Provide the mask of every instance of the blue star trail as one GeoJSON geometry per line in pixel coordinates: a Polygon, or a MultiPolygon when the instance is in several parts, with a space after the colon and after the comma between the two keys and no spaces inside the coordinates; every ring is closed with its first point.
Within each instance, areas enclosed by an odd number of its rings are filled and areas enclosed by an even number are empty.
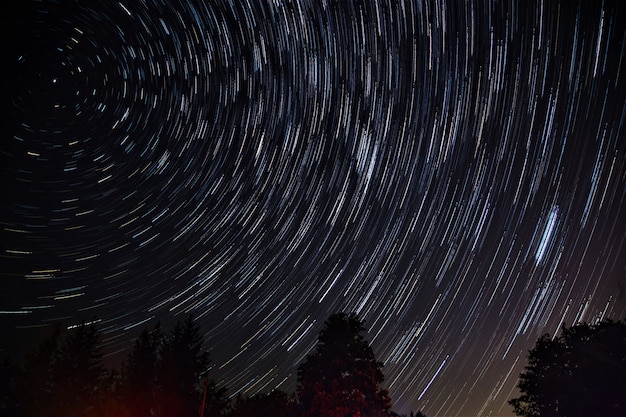
{"type": "Polygon", "coordinates": [[[617,1],[472,2],[391,0],[231,1],[211,0],[77,1],[26,1],[2,19],[4,61],[2,159],[0,318],[3,354],[22,353],[58,322],[69,328],[84,320],[96,320],[104,335],[107,358],[114,364],[143,328],[193,314],[203,330],[212,359],[211,376],[232,395],[295,389],[297,366],[312,349],[325,319],[337,311],[354,312],[364,321],[396,412],[420,411],[435,416],[513,415],[510,400],[528,351],[541,334],[557,332],[563,324],[626,318],[626,36],[625,3],[617,1]]]}

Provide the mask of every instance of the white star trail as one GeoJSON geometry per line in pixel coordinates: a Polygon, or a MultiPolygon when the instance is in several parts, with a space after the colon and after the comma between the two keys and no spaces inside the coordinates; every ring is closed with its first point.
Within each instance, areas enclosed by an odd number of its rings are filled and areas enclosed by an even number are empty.
{"type": "Polygon", "coordinates": [[[297,367],[310,350],[325,319],[334,312],[357,312],[366,325],[377,358],[382,361],[395,412],[421,411],[437,416],[513,415],[510,400],[527,353],[539,336],[578,322],[626,318],[624,283],[626,271],[626,154],[625,5],[618,1],[426,2],[409,0],[275,1],[170,0],[66,2],[26,2],[2,19],[6,73],[2,160],[0,320],[3,334],[15,335],[1,345],[7,355],[25,350],[20,343],[60,322],[67,326],[98,317],[112,363],[143,327],[193,314],[203,330],[214,364],[211,375],[232,394],[295,389],[297,367]]]}

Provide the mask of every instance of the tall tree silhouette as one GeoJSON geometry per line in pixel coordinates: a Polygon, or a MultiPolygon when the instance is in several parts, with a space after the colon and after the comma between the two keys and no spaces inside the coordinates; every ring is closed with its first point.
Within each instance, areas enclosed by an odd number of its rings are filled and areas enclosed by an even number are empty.
{"type": "Polygon", "coordinates": [[[319,335],[315,352],[308,356],[298,369],[298,381],[297,394],[305,417],[340,417],[369,416],[374,417],[387,416],[391,407],[388,392],[380,387],[384,379],[381,362],[376,361],[374,353],[362,334],[366,330],[356,315],[339,313],[333,315],[328,319],[319,335]]]}
{"type": "Polygon", "coordinates": [[[216,383],[208,378],[208,371],[210,363],[209,353],[204,347],[204,341],[199,327],[194,321],[191,315],[185,319],[177,322],[169,333],[163,333],[159,323],[151,330],[146,329],[141,332],[122,366],[121,376],[116,395],[122,405],[123,412],[131,417],[182,417],[197,416],[203,399],[205,407],[204,417],[223,414],[227,410],[228,401],[225,388],[217,388],[216,383]]]}
{"type": "Polygon", "coordinates": [[[527,417],[585,416],[606,417],[626,416],[626,346],[626,323],[622,322],[605,321],[594,326],[583,324],[568,328],[564,326],[559,337],[552,338],[548,335],[542,336],[530,352],[528,358],[528,365],[520,376],[518,387],[523,395],[510,401],[517,415],[527,417]]]}
{"type": "Polygon", "coordinates": [[[144,330],[135,342],[123,365],[117,396],[121,399],[130,417],[183,417],[198,416],[201,400],[205,399],[205,417],[221,414],[227,409],[226,389],[218,389],[214,381],[208,379],[208,370],[210,363],[209,353],[204,347],[204,341],[198,326],[189,315],[185,320],[176,322],[170,333],[163,333],[159,324],[150,330],[144,330]]]}
{"type": "Polygon", "coordinates": [[[25,416],[49,417],[96,416],[101,410],[99,409],[107,389],[108,373],[102,364],[102,352],[99,332],[93,324],[82,323],[61,336],[58,326],[52,335],[41,343],[34,352],[27,356],[17,382],[18,411],[25,416]]]}
{"type": "Polygon", "coordinates": [[[198,415],[203,387],[201,378],[207,370],[210,362],[208,352],[203,349],[203,339],[201,335],[199,326],[195,324],[190,315],[186,320],[177,322],[166,338],[162,351],[162,366],[160,370],[159,379],[162,389],[161,393],[164,416],[176,416],[185,417],[198,415]]]}
{"type": "Polygon", "coordinates": [[[144,329],[137,339],[122,366],[121,381],[119,385],[120,398],[132,417],[149,417],[155,415],[159,394],[159,389],[157,377],[161,360],[160,355],[164,336],[158,323],[152,330],[144,329]]]}
{"type": "Polygon", "coordinates": [[[228,403],[226,395],[226,388],[218,388],[213,380],[208,378],[208,373],[210,362],[209,352],[203,346],[204,342],[199,327],[189,315],[184,321],[177,322],[171,332],[166,335],[161,351],[161,363],[157,375],[160,392],[158,416],[169,417],[180,417],[197,416],[202,403],[204,404],[203,417],[209,417],[223,414],[226,410],[228,403]]]}
{"type": "Polygon", "coordinates": [[[47,416],[50,407],[56,403],[55,392],[56,381],[58,378],[56,371],[56,358],[57,352],[60,342],[60,327],[56,326],[52,334],[41,342],[34,351],[27,353],[22,368],[19,373],[16,384],[16,406],[20,414],[27,417],[32,416],[47,416]]]}
{"type": "Polygon", "coordinates": [[[63,342],[60,346],[56,363],[58,368],[59,378],[57,382],[59,401],[59,407],[65,417],[91,415],[95,414],[105,392],[107,379],[107,372],[102,363],[103,352],[101,345],[100,334],[94,324],[82,324],[67,332],[63,342]]]}

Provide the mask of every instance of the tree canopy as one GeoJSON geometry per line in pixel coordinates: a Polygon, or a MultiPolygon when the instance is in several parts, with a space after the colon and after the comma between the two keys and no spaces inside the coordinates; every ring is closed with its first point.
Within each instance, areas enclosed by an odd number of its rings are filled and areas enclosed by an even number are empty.
{"type": "Polygon", "coordinates": [[[102,364],[103,354],[100,333],[94,324],[82,324],[62,333],[59,327],[32,352],[27,355],[20,366],[12,367],[3,363],[3,375],[10,376],[16,383],[3,385],[2,395],[6,402],[0,411],[19,416],[30,417],[101,417],[114,415],[118,417],[186,417],[197,416],[203,399],[205,407],[204,417],[225,414],[227,407],[226,388],[218,389],[213,381],[208,379],[209,355],[205,349],[199,326],[189,317],[176,323],[170,332],[164,334],[158,324],[152,330],[144,330],[135,341],[122,366],[121,372],[109,371],[102,364]]]}
{"type": "Polygon", "coordinates": [[[16,408],[25,416],[51,417],[92,416],[98,415],[98,409],[104,398],[109,374],[102,365],[102,352],[99,332],[93,324],[82,323],[62,336],[58,327],[51,336],[45,339],[36,350],[28,355],[17,379],[15,396],[16,408]]]}
{"type": "Polygon", "coordinates": [[[204,397],[205,416],[220,414],[226,407],[225,389],[217,389],[214,382],[207,378],[207,373],[210,363],[209,353],[204,347],[199,327],[190,315],[185,320],[177,322],[169,333],[164,334],[158,324],[151,330],[144,330],[137,339],[123,366],[119,392],[121,398],[133,417],[154,416],[158,417],[187,416],[196,416],[204,397]]]}
{"type": "Polygon", "coordinates": [[[626,416],[626,323],[622,322],[605,321],[596,325],[582,324],[570,327],[563,327],[560,336],[552,338],[549,334],[542,336],[536,343],[535,347],[529,352],[528,365],[520,376],[518,387],[522,396],[509,401],[517,415],[527,417],[587,416],[604,417],[626,416]]]}
{"type": "Polygon", "coordinates": [[[383,381],[382,363],[377,361],[371,347],[363,335],[365,328],[356,316],[341,313],[330,316],[320,332],[316,348],[298,368],[298,385],[296,395],[277,390],[266,393],[256,393],[246,398],[239,396],[232,402],[228,397],[226,388],[217,386],[214,380],[208,378],[209,358],[200,329],[191,316],[178,322],[167,333],[162,330],[160,324],[142,331],[128,352],[119,371],[104,367],[102,338],[95,321],[61,330],[60,326],[19,363],[14,364],[7,361],[0,363],[0,414],[15,417],[101,417],[113,415],[119,417],[241,417],[264,416],[287,417],[393,417],[388,392],[380,386],[383,381]]]}
{"type": "Polygon", "coordinates": [[[144,329],[137,339],[122,366],[122,376],[118,389],[119,395],[132,416],[148,416],[156,412],[154,408],[159,391],[158,371],[160,360],[160,352],[165,338],[158,323],[152,330],[144,329]]]}
{"type": "Polygon", "coordinates": [[[381,362],[376,361],[372,348],[361,334],[366,330],[356,315],[339,313],[333,315],[328,319],[319,335],[315,352],[307,357],[298,370],[298,382],[297,393],[304,417],[322,417],[387,416],[391,407],[389,395],[380,385],[384,379],[381,362]]]}

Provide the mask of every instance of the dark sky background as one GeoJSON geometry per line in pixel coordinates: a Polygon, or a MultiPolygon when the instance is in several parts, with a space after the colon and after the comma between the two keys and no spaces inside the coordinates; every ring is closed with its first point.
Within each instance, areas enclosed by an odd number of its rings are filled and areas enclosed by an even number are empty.
{"type": "Polygon", "coordinates": [[[202,327],[214,366],[210,374],[233,395],[280,389],[294,391],[296,367],[312,349],[325,318],[338,311],[357,313],[369,330],[367,337],[381,362],[396,411],[422,410],[429,416],[513,415],[507,400],[517,395],[515,382],[536,339],[565,325],[626,317],[626,41],[626,4],[622,1],[488,1],[312,0],[187,0],[18,1],[20,10],[2,12],[3,88],[0,315],[3,354],[22,353],[58,322],[67,327],[96,317],[111,364],[121,357],[139,331],[160,321],[166,326],[192,313],[202,327]]]}

